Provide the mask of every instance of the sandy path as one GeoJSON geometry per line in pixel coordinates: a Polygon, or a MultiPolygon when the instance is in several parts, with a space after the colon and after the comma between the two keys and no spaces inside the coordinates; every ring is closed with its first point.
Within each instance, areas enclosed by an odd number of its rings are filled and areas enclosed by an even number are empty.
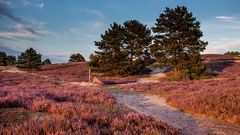
{"type": "MultiPolygon", "coordinates": [[[[109,87],[100,87],[104,89],[105,89],[116,97],[118,103],[122,104],[133,110],[137,111],[139,113],[146,115],[151,116],[157,119],[165,122],[177,128],[179,128],[184,135],[210,135],[214,134],[221,135],[240,135],[240,127],[231,126],[223,123],[214,122],[210,120],[196,117],[189,114],[183,112],[178,109],[168,105],[167,104],[164,98],[161,98],[148,95],[143,95],[139,93],[133,92],[129,92],[121,90],[116,89],[116,86],[113,86],[109,87]]],[[[82,86],[82,83],[61,81],[63,83],[65,83],[69,85],[78,85],[82,86]]],[[[44,78],[50,78],[47,76],[39,75],[34,73],[30,74],[35,75],[44,78]]]]}
{"type": "Polygon", "coordinates": [[[177,109],[166,104],[166,102],[164,98],[155,97],[146,95],[142,95],[138,93],[133,92],[129,92],[118,90],[117,90],[113,87],[111,88],[107,88],[111,94],[112,93],[117,99],[118,103],[122,104],[142,114],[154,117],[155,118],[163,121],[175,127],[180,129],[183,134],[198,135],[210,134],[231,135],[240,135],[240,128],[228,125],[221,123],[214,122],[210,120],[196,117],[189,114],[183,112],[177,109]]]}

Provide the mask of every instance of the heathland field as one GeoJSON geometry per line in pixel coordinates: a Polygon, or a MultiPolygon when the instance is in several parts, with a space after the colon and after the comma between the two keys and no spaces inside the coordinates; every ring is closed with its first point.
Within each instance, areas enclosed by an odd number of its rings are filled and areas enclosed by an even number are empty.
{"type": "Polygon", "coordinates": [[[167,76],[171,71],[166,72],[166,77],[160,78],[159,82],[138,82],[139,78],[146,78],[146,76],[130,76],[124,77],[114,76],[106,76],[96,75],[103,84],[84,84],[80,82],[88,82],[88,65],[85,63],[76,63],[45,65],[40,70],[31,72],[14,70],[3,70],[0,74],[0,133],[3,134],[172,134],[213,133],[207,129],[214,129],[213,131],[219,133],[239,133],[238,127],[240,123],[240,118],[239,114],[240,107],[238,103],[240,102],[240,77],[240,63],[232,61],[226,56],[215,56],[209,55],[204,58],[215,75],[210,78],[200,80],[186,81],[168,81],[167,76]],[[222,130],[215,128],[208,124],[208,127],[203,128],[201,124],[206,122],[206,118],[209,119],[208,123],[215,122],[222,126],[222,130]],[[192,130],[187,129],[181,129],[182,126],[177,122],[182,120],[178,115],[191,120],[182,122],[183,126],[192,130]],[[106,85],[113,81],[116,85],[106,85]],[[203,120],[198,123],[194,122],[200,119],[203,120]],[[177,121],[174,123],[170,122],[169,120],[177,121]],[[225,129],[228,127],[231,131],[225,129]],[[172,114],[176,115],[173,118],[172,114]]]}

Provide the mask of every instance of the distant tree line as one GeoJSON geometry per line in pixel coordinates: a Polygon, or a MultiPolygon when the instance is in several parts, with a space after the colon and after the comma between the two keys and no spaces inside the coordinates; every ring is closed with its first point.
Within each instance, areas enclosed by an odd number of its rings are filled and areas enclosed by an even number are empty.
{"type": "Polygon", "coordinates": [[[1,51],[0,52],[0,66],[12,65],[16,63],[16,57],[11,55],[7,55],[5,52],[1,51]]]}
{"type": "Polygon", "coordinates": [[[179,6],[173,9],[167,8],[156,20],[155,26],[150,29],[145,25],[136,20],[130,20],[123,23],[123,25],[115,23],[114,21],[101,37],[100,41],[96,41],[95,44],[99,51],[95,51],[95,54],[90,55],[90,65],[93,67],[98,68],[101,72],[124,75],[129,74],[140,74],[145,71],[146,66],[152,65],[154,63],[158,63],[170,65],[174,68],[175,79],[198,79],[207,74],[207,69],[205,65],[201,60],[200,52],[204,51],[206,46],[208,43],[200,39],[203,35],[200,29],[200,23],[184,6],[180,7],[179,6]],[[152,29],[153,35],[151,32],[152,29]]]}
{"type": "MultiPolygon", "coordinates": [[[[16,58],[15,56],[7,55],[5,52],[1,51],[0,52],[0,66],[15,65],[15,63],[17,67],[27,69],[40,69],[41,65],[51,64],[51,62],[48,58],[43,61],[42,62],[41,57],[42,55],[35,50],[36,49],[30,48],[23,52],[19,55],[17,59],[16,58]]],[[[80,54],[78,53],[76,54],[72,54],[70,57],[69,61],[72,62],[80,62],[85,61],[84,57],[80,54]]]]}
{"type": "Polygon", "coordinates": [[[229,51],[223,54],[227,55],[240,55],[240,52],[238,51],[229,51]]]}

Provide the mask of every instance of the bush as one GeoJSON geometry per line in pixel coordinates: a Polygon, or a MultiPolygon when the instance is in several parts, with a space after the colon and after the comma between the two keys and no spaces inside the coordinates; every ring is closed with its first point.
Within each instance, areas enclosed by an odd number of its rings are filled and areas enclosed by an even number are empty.
{"type": "Polygon", "coordinates": [[[175,79],[186,80],[190,80],[199,79],[207,76],[209,72],[208,68],[206,66],[201,60],[201,59],[200,55],[195,55],[191,56],[186,56],[183,58],[181,60],[178,65],[179,72],[176,73],[180,73],[176,76],[175,75],[175,79]]]}

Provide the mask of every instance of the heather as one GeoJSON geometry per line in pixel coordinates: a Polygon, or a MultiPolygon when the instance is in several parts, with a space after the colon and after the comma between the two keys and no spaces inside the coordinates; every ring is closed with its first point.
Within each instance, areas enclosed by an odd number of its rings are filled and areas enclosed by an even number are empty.
{"type": "Polygon", "coordinates": [[[228,63],[217,63],[211,67],[220,67],[215,69],[218,73],[217,76],[212,78],[203,80],[187,81],[171,82],[173,81],[161,81],[158,83],[135,83],[121,86],[122,89],[126,89],[142,91],[161,95],[167,97],[168,103],[176,107],[188,112],[205,115],[210,117],[219,119],[231,123],[240,124],[240,90],[240,63],[232,63],[226,62],[228,63]]]}
{"type": "Polygon", "coordinates": [[[66,81],[76,82],[80,82],[84,81],[87,82],[88,80],[89,71],[89,67],[87,63],[83,62],[70,62],[72,63],[56,64],[49,64],[41,66],[41,69],[38,71],[33,72],[40,75],[43,75],[66,81]]]}
{"type": "Polygon", "coordinates": [[[132,111],[117,104],[115,99],[113,96],[98,88],[91,87],[82,87],[75,83],[72,83],[57,79],[53,77],[46,77],[28,73],[14,73],[0,72],[0,134],[58,134],[177,134],[177,130],[163,122],[157,121],[150,117],[143,116],[132,111]],[[16,117],[17,114],[20,117],[16,117]]]}
{"type": "Polygon", "coordinates": [[[202,57],[203,60],[206,61],[222,60],[233,60],[234,58],[234,56],[226,54],[225,55],[217,54],[203,54],[202,57]]]}

